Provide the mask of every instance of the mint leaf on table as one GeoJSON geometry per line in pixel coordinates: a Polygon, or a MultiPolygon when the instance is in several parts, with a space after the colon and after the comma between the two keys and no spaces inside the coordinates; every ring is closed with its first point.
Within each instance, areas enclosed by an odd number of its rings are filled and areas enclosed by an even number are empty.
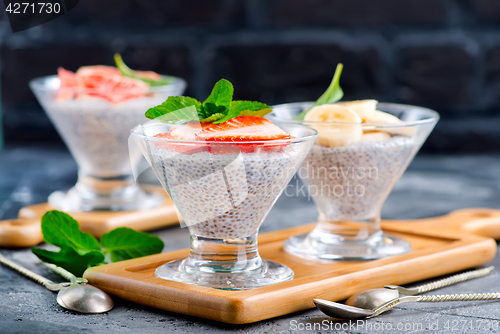
{"type": "Polygon", "coordinates": [[[55,210],[44,213],[41,226],[44,241],[60,248],[58,252],[51,251],[39,248],[32,248],[32,252],[41,260],[45,262],[52,263],[65,269],[77,276],[81,276],[86,269],[93,266],[109,263],[106,259],[107,253],[112,262],[158,253],[162,250],[164,246],[163,242],[157,237],[144,232],[140,232],[127,228],[117,228],[103,235],[102,240],[102,244],[90,234],[79,231],[79,224],[72,217],[65,213],[55,210]]]}
{"type": "Polygon", "coordinates": [[[77,277],[81,277],[86,269],[90,267],[99,265],[105,263],[105,255],[100,251],[95,251],[89,252],[84,255],[80,255],[71,248],[64,247],[58,252],[51,251],[39,248],[32,248],[32,252],[43,262],[51,263],[63,268],[72,273],[77,277]]]}
{"type": "Polygon", "coordinates": [[[98,240],[88,233],[80,232],[78,222],[69,215],[59,211],[53,210],[45,213],[42,218],[41,223],[42,234],[45,242],[62,248],[68,248],[72,249],[80,255],[84,255],[89,252],[101,250],[98,240]]]}
{"type": "Polygon", "coordinates": [[[165,123],[174,124],[183,124],[192,121],[199,120],[198,109],[201,105],[200,102],[195,99],[190,97],[174,96],[169,96],[167,100],[160,105],[150,108],[146,112],[145,116],[150,119],[155,119],[165,123]]]}
{"type": "Polygon", "coordinates": [[[110,258],[114,262],[150,255],[161,252],[164,247],[163,241],[158,237],[150,234],[137,231],[125,227],[118,228],[103,235],[101,239],[101,244],[104,249],[104,252],[110,254],[110,258]]]}
{"type": "Polygon", "coordinates": [[[161,86],[170,84],[173,80],[173,77],[169,76],[161,76],[161,79],[155,80],[141,76],[141,71],[136,71],[129,68],[124,62],[120,54],[116,53],[114,56],[115,63],[117,68],[119,69],[123,76],[131,78],[140,80],[148,84],[153,87],[156,86],[161,86]]]}
{"type": "Polygon", "coordinates": [[[303,111],[301,113],[294,117],[294,119],[303,120],[308,111],[314,107],[325,104],[332,104],[342,99],[343,95],[343,91],[340,86],[339,82],[343,67],[343,64],[339,63],[336,68],[333,78],[329,86],[325,92],[321,95],[311,108],[303,111]]]}

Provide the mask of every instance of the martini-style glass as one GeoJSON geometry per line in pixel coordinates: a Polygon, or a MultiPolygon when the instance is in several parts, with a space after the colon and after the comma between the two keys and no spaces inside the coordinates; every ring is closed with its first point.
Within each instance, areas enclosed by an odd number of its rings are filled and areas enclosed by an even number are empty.
{"type": "MultiPolygon", "coordinates": [[[[158,194],[144,192],[135,184],[132,169],[140,160],[140,153],[129,158],[128,141],[130,129],[144,122],[145,118],[144,114],[147,109],[160,104],[172,95],[181,95],[186,87],[185,81],[175,77],[169,85],[150,87],[146,95],[116,103],[112,103],[100,97],[84,96],[69,100],[62,100],[58,98],[60,82],[57,76],[48,76],[31,80],[30,86],[35,95],[63,139],[78,165],[78,182],[68,191],[57,191],[51,194],[48,199],[49,204],[55,208],[69,212],[101,210],[144,210],[163,204],[165,198],[158,194]]],[[[69,95],[71,88],[65,88],[64,93],[69,95]]]]}
{"type": "Polygon", "coordinates": [[[329,133],[345,135],[362,131],[369,135],[356,142],[341,146],[329,146],[317,141],[298,170],[297,174],[307,187],[310,195],[314,199],[319,215],[317,224],[313,232],[288,238],[283,245],[286,251],[296,256],[311,260],[364,260],[377,259],[405,253],[411,251],[411,245],[403,239],[383,233],[380,226],[381,209],[390,192],[438,121],[439,115],[433,110],[415,106],[386,103],[379,103],[377,109],[398,117],[402,122],[398,123],[358,124],[327,122],[296,121],[292,118],[313,103],[292,103],[275,106],[270,120],[285,120],[310,126],[329,133]]]}
{"type": "Polygon", "coordinates": [[[297,124],[277,125],[295,138],[282,140],[238,142],[186,141],[153,137],[159,133],[168,132],[173,126],[155,121],[151,121],[134,129],[132,135],[163,186],[175,204],[189,230],[191,241],[190,255],[185,259],[172,261],[157,268],[156,276],[164,279],[228,290],[239,290],[255,288],[293,279],[293,271],[286,266],[260,257],[257,247],[257,233],[263,221],[315,141],[316,130],[297,124]]]}

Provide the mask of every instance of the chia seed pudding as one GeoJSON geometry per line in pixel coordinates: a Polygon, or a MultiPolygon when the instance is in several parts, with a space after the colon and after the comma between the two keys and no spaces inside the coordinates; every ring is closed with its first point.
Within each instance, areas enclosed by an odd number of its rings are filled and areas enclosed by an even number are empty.
{"type": "MultiPolygon", "coordinates": [[[[145,120],[144,111],[151,107],[162,103],[166,97],[159,95],[151,97],[143,97],[117,104],[114,104],[99,98],[88,98],[80,100],[60,101],[46,101],[42,102],[50,117],[69,148],[82,171],[86,172],[99,177],[106,177],[130,174],[130,164],[128,146],[129,133],[132,128],[145,120]]],[[[138,155],[134,160],[141,157],[138,155]]]]}
{"type": "Polygon", "coordinates": [[[407,163],[418,148],[415,137],[395,136],[385,141],[361,141],[347,146],[333,147],[328,147],[315,144],[309,152],[297,174],[308,187],[309,193],[316,203],[321,218],[328,221],[369,219],[378,215],[381,206],[395,183],[405,169],[407,163]]]}
{"type": "MultiPolygon", "coordinates": [[[[129,99],[119,103],[113,103],[103,98],[82,94],[70,99],[59,99],[60,80],[56,75],[41,78],[34,79],[30,84],[33,91],[70,150],[78,164],[81,172],[102,178],[115,177],[131,173],[128,145],[128,139],[131,129],[135,126],[144,122],[145,118],[144,113],[149,108],[162,103],[168,96],[181,94],[185,88],[185,81],[175,77],[171,84],[157,87],[152,87],[142,96],[129,99]]],[[[140,152],[134,159],[140,160],[140,152]]]]}
{"type": "Polygon", "coordinates": [[[281,192],[286,186],[295,172],[295,168],[305,154],[306,145],[296,145],[292,144],[281,148],[276,152],[271,152],[260,150],[250,153],[228,154],[213,154],[209,152],[200,152],[192,154],[179,154],[158,146],[152,145],[152,161],[160,179],[179,210],[191,234],[203,237],[225,239],[249,237],[255,234],[281,192]]]}

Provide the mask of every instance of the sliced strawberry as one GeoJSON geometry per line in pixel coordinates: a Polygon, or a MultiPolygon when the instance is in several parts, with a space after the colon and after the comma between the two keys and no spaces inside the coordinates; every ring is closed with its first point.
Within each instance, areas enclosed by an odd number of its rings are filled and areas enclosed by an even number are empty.
{"type": "Polygon", "coordinates": [[[60,81],[60,86],[58,91],[54,99],[61,101],[73,99],[76,94],[76,89],[78,86],[78,82],[76,74],[61,67],[58,67],[58,77],[60,81]]]}
{"type": "Polygon", "coordinates": [[[103,98],[113,103],[121,102],[130,99],[142,96],[146,93],[149,86],[141,80],[123,77],[120,71],[116,68],[108,66],[96,65],[98,66],[85,66],[80,68],[76,73],[79,87],[83,89],[86,94],[103,98]]]}
{"type": "Polygon", "coordinates": [[[195,135],[198,140],[209,141],[239,142],[244,141],[257,141],[278,140],[289,139],[293,137],[266,119],[260,117],[248,116],[241,116],[239,117],[233,118],[221,124],[213,124],[195,135]]]}
{"type": "Polygon", "coordinates": [[[228,142],[234,142],[236,146],[224,144],[210,144],[210,152],[214,154],[234,154],[235,149],[239,150],[244,153],[267,152],[276,152],[281,151],[286,144],[277,144],[270,142],[269,144],[259,143],[252,144],[248,143],[244,144],[240,144],[237,142],[248,141],[267,141],[289,139],[293,137],[266,119],[252,116],[240,116],[221,124],[213,124],[195,135],[198,140],[228,142]]]}
{"type": "MultiPolygon", "coordinates": [[[[153,137],[160,138],[164,138],[177,140],[194,141],[196,140],[195,134],[201,131],[211,125],[210,123],[189,122],[189,123],[176,127],[172,128],[169,132],[165,133],[159,133],[153,137]]],[[[201,152],[207,150],[207,145],[203,144],[197,144],[173,142],[166,142],[157,145],[179,153],[187,154],[191,154],[201,152]]]]}
{"type": "Polygon", "coordinates": [[[58,71],[58,77],[60,81],[60,87],[63,88],[72,87],[76,87],[78,86],[78,82],[76,74],[73,72],[65,69],[59,66],[58,71]]]}
{"type": "Polygon", "coordinates": [[[169,139],[173,139],[170,132],[165,132],[167,133],[159,133],[153,136],[156,138],[162,138],[169,139]]]}
{"type": "Polygon", "coordinates": [[[213,124],[209,123],[189,122],[189,123],[171,129],[169,133],[172,139],[185,140],[197,140],[195,135],[213,124]]]}

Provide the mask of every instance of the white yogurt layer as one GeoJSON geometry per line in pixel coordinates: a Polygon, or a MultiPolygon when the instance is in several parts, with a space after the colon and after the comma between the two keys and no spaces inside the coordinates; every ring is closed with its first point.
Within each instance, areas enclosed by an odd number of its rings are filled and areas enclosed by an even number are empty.
{"type": "Polygon", "coordinates": [[[295,167],[303,156],[305,145],[295,144],[290,144],[274,152],[269,152],[259,149],[255,153],[215,154],[204,152],[189,154],[176,153],[156,145],[151,145],[151,156],[157,175],[169,193],[181,214],[191,233],[198,236],[223,239],[248,237],[257,233],[258,229],[270,210],[272,206],[295,172],[295,167]]]}
{"type": "Polygon", "coordinates": [[[348,146],[336,147],[326,147],[315,144],[297,172],[299,176],[307,186],[310,195],[316,203],[321,218],[329,221],[350,220],[363,220],[378,217],[380,209],[387,196],[417,149],[416,138],[401,136],[395,136],[388,140],[375,142],[367,141],[361,141],[348,146]]]}

